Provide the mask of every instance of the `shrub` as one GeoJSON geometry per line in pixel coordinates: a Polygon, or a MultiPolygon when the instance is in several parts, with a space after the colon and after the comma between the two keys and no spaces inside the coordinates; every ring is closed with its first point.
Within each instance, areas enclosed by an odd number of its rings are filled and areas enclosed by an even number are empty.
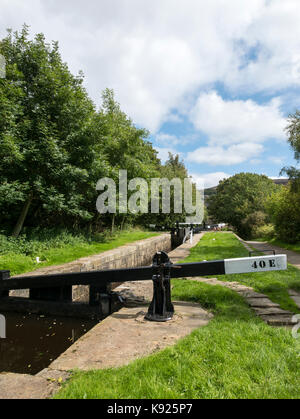
{"type": "Polygon", "coordinates": [[[276,235],[283,241],[290,243],[295,243],[300,241],[300,193],[292,190],[291,186],[290,186],[280,188],[280,190],[272,194],[267,200],[266,207],[271,220],[275,227],[276,235]]]}
{"type": "Polygon", "coordinates": [[[276,234],[275,233],[275,228],[273,224],[264,224],[264,225],[257,227],[253,232],[253,237],[259,238],[263,238],[270,239],[274,238],[276,234]]]}
{"type": "Polygon", "coordinates": [[[256,211],[245,217],[241,223],[240,231],[242,232],[242,237],[245,238],[250,238],[257,237],[257,229],[258,229],[263,226],[266,222],[267,215],[262,211],[256,211]]]}

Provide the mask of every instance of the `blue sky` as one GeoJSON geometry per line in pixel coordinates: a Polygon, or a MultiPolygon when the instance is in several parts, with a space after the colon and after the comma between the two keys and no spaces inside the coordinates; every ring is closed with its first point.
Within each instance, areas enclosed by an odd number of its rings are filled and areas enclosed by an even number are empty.
{"type": "Polygon", "coordinates": [[[101,106],[101,91],[107,87],[114,89],[121,106],[137,125],[145,127],[151,132],[151,139],[162,160],[168,156],[168,152],[179,153],[193,177],[197,180],[204,179],[206,187],[215,186],[220,179],[245,170],[277,178],[282,167],[294,164],[293,153],[288,144],[284,128],[287,124],[287,116],[299,107],[300,77],[300,0],[252,0],[248,2],[236,0],[94,0],[83,2],[79,0],[0,0],[0,36],[4,36],[6,28],[20,29],[24,21],[31,26],[32,33],[43,32],[48,41],[58,40],[63,57],[74,74],[82,69],[86,76],[85,83],[87,90],[97,105],[101,106]]]}
{"type": "MultiPolygon", "coordinates": [[[[246,148],[237,158],[240,162],[233,162],[233,155],[228,156],[223,160],[223,154],[213,147],[212,149],[207,148],[207,144],[209,144],[211,139],[210,133],[204,128],[194,126],[193,122],[186,116],[182,116],[176,121],[168,122],[162,125],[159,134],[151,138],[156,147],[161,151],[161,156],[165,159],[168,154],[168,150],[170,142],[174,147],[171,151],[179,153],[182,157],[191,174],[195,175],[195,178],[204,176],[205,181],[211,186],[215,184],[215,180],[221,178],[222,174],[231,175],[244,171],[262,174],[272,177],[280,177],[280,171],[285,166],[296,165],[294,158],[293,151],[287,141],[287,137],[283,130],[278,129],[278,136],[275,129],[273,135],[266,135],[262,142],[258,141],[255,147],[250,149],[250,155],[247,159],[248,154],[246,148]],[[201,145],[202,152],[197,148],[195,153],[195,144],[201,145]],[[198,163],[197,159],[198,153],[203,156],[198,163]],[[210,173],[211,179],[206,178],[210,173]],[[213,158],[207,156],[214,156],[213,158]]],[[[214,94],[222,98],[224,107],[229,106],[232,102],[241,101],[252,101],[256,104],[262,106],[271,102],[275,95],[267,94],[232,95],[217,84],[208,91],[210,96],[214,91],[214,94]]],[[[280,92],[281,101],[278,108],[283,121],[283,128],[288,124],[287,117],[297,109],[296,103],[290,99],[300,93],[299,88],[295,88],[291,91],[288,88],[280,92]]],[[[242,139],[243,133],[239,132],[240,136],[235,144],[239,144],[239,139],[242,139]]],[[[218,119],[214,119],[214,113],[210,117],[217,123],[218,119]]],[[[216,147],[220,141],[216,141],[216,147]]],[[[247,140],[246,145],[250,144],[247,140]]]]}

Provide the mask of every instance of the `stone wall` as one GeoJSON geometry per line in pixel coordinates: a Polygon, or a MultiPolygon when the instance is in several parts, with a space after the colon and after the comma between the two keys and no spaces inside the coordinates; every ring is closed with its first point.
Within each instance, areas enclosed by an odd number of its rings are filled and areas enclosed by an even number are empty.
{"type": "MultiPolygon", "coordinates": [[[[171,234],[163,234],[151,238],[135,242],[95,255],[82,258],[75,261],[58,266],[52,266],[39,269],[33,272],[21,275],[19,276],[46,275],[62,273],[83,272],[95,270],[129,268],[141,266],[146,266],[151,264],[154,254],[158,251],[164,251],[169,252],[171,249],[171,234]]],[[[80,302],[88,302],[89,298],[89,286],[73,286],[73,301],[80,302]]],[[[30,293],[26,290],[22,291],[11,291],[9,296],[17,296],[28,297],[30,293]]]]}

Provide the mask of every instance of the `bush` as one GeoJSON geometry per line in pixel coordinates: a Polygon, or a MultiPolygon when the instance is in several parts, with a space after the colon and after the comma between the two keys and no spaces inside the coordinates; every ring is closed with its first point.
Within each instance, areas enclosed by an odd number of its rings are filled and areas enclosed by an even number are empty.
{"type": "Polygon", "coordinates": [[[266,207],[271,220],[275,227],[276,234],[280,240],[292,244],[300,241],[300,193],[292,190],[291,186],[286,187],[282,187],[279,191],[272,194],[267,201],[266,207]]]}
{"type": "Polygon", "coordinates": [[[250,238],[257,237],[256,234],[257,234],[257,230],[265,224],[267,215],[264,212],[260,211],[256,211],[249,215],[242,221],[240,230],[243,234],[241,235],[245,238],[250,238]]]}
{"type": "Polygon", "coordinates": [[[264,224],[264,225],[257,227],[253,232],[253,237],[258,238],[262,238],[271,239],[275,237],[275,228],[273,224],[264,224]]]}
{"type": "Polygon", "coordinates": [[[225,180],[221,181],[217,187],[215,194],[210,197],[208,207],[210,218],[217,222],[223,222],[233,226],[236,232],[245,239],[252,238],[255,228],[267,223],[265,211],[265,205],[266,197],[278,188],[278,185],[275,185],[272,180],[265,176],[251,173],[239,173],[225,180]]]}

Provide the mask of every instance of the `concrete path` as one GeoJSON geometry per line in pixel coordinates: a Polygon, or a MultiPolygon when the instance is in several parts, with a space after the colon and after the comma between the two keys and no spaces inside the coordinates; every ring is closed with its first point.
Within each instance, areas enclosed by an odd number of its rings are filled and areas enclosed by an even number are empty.
{"type": "Polygon", "coordinates": [[[199,304],[182,302],[178,302],[174,304],[176,313],[174,317],[171,321],[164,323],[150,322],[143,319],[148,310],[148,306],[144,306],[128,308],[123,308],[118,312],[113,314],[97,325],[50,365],[49,369],[63,370],[66,371],[74,369],[86,370],[97,369],[114,368],[126,365],[135,360],[144,357],[161,350],[168,346],[174,345],[178,340],[188,335],[195,329],[207,325],[210,320],[213,316],[201,308],[199,304]]]}
{"type": "MultiPolygon", "coordinates": [[[[266,250],[274,250],[278,254],[285,254],[287,255],[288,263],[289,263],[300,269],[300,254],[274,245],[267,242],[248,241],[243,243],[248,244],[259,251],[266,250]]],[[[269,255],[269,252],[265,252],[268,253],[269,255]]]]}
{"type": "Polygon", "coordinates": [[[190,250],[197,245],[205,233],[198,233],[200,234],[195,234],[193,237],[193,241],[191,244],[189,239],[186,243],[185,243],[174,250],[168,253],[169,256],[172,262],[172,263],[176,263],[187,258],[190,254],[190,250]]]}
{"type": "Polygon", "coordinates": [[[282,248],[278,246],[271,244],[267,242],[249,241],[246,241],[242,239],[237,235],[235,233],[235,235],[239,241],[243,244],[248,251],[252,251],[254,249],[258,250],[258,251],[266,254],[270,254],[270,251],[275,250],[276,254],[283,254],[287,255],[287,259],[290,264],[300,269],[300,254],[296,252],[282,248]]]}
{"type": "Polygon", "coordinates": [[[52,371],[44,370],[43,372],[35,376],[27,375],[23,374],[5,373],[0,374],[0,400],[7,399],[42,399],[49,398],[60,389],[61,383],[67,379],[71,375],[63,371],[52,371]]]}

